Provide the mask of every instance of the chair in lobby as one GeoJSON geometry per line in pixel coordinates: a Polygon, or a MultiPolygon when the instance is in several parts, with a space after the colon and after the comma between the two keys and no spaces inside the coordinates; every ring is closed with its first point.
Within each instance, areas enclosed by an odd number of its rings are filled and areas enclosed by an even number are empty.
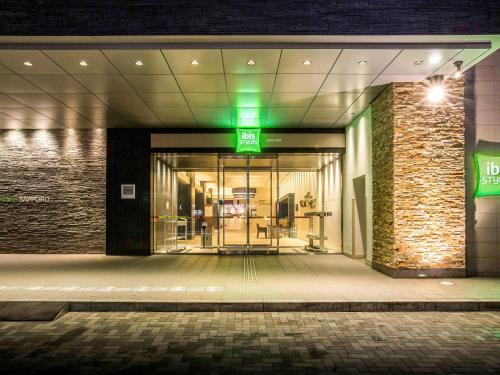
{"type": "Polygon", "coordinates": [[[257,238],[259,238],[259,234],[262,233],[264,233],[266,240],[268,237],[267,227],[263,227],[261,226],[257,223],[256,222],[257,232],[257,238]]]}

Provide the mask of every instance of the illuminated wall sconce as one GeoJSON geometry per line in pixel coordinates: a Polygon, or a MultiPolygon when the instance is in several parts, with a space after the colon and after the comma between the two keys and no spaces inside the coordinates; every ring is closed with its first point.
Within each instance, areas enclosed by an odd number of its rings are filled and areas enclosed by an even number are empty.
{"type": "Polygon", "coordinates": [[[443,84],[443,79],[444,81],[443,75],[436,75],[426,78],[430,81],[430,86],[427,93],[427,99],[432,103],[438,103],[442,101],[445,97],[446,91],[445,93],[445,88],[443,84]]]}

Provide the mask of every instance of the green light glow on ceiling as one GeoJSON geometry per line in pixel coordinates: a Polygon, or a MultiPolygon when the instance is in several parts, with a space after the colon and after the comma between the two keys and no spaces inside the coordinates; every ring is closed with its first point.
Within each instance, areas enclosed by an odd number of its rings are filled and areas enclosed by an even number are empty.
{"type": "Polygon", "coordinates": [[[264,97],[261,93],[235,93],[233,99],[234,108],[232,108],[231,116],[233,124],[236,128],[260,128],[265,123],[268,109],[264,97]]]}

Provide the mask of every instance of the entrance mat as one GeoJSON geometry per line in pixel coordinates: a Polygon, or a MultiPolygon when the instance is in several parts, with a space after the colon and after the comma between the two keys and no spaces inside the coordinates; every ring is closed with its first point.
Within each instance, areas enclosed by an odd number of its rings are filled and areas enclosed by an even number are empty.
{"type": "Polygon", "coordinates": [[[323,302],[279,301],[275,302],[247,301],[225,302],[189,301],[176,302],[152,301],[137,302],[127,301],[80,301],[76,302],[69,302],[69,310],[77,312],[115,312],[119,311],[152,312],[291,312],[295,311],[308,312],[380,312],[443,311],[500,311],[500,301],[397,301],[381,302],[377,301],[367,302],[323,302]]]}
{"type": "Polygon", "coordinates": [[[0,302],[0,321],[52,321],[65,314],[68,310],[68,303],[64,302],[31,301],[7,301],[5,302],[0,302]]]}

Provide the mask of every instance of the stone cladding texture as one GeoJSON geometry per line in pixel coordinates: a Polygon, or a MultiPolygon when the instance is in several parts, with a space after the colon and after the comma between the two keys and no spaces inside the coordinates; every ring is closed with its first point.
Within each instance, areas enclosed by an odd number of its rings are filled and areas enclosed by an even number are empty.
{"type": "Polygon", "coordinates": [[[373,212],[374,223],[373,262],[394,269],[465,269],[465,191],[464,148],[464,80],[447,80],[445,84],[448,94],[445,101],[438,105],[429,104],[425,97],[427,88],[424,83],[392,83],[373,103],[373,212]]]}
{"type": "Polygon", "coordinates": [[[105,168],[106,146],[106,133],[102,130],[2,130],[0,134],[0,198],[0,248],[0,253],[100,253],[105,251],[106,172],[105,168]],[[42,202],[22,202],[24,196],[29,199],[41,197],[42,202]],[[18,201],[8,203],[14,196],[18,201]]]}

